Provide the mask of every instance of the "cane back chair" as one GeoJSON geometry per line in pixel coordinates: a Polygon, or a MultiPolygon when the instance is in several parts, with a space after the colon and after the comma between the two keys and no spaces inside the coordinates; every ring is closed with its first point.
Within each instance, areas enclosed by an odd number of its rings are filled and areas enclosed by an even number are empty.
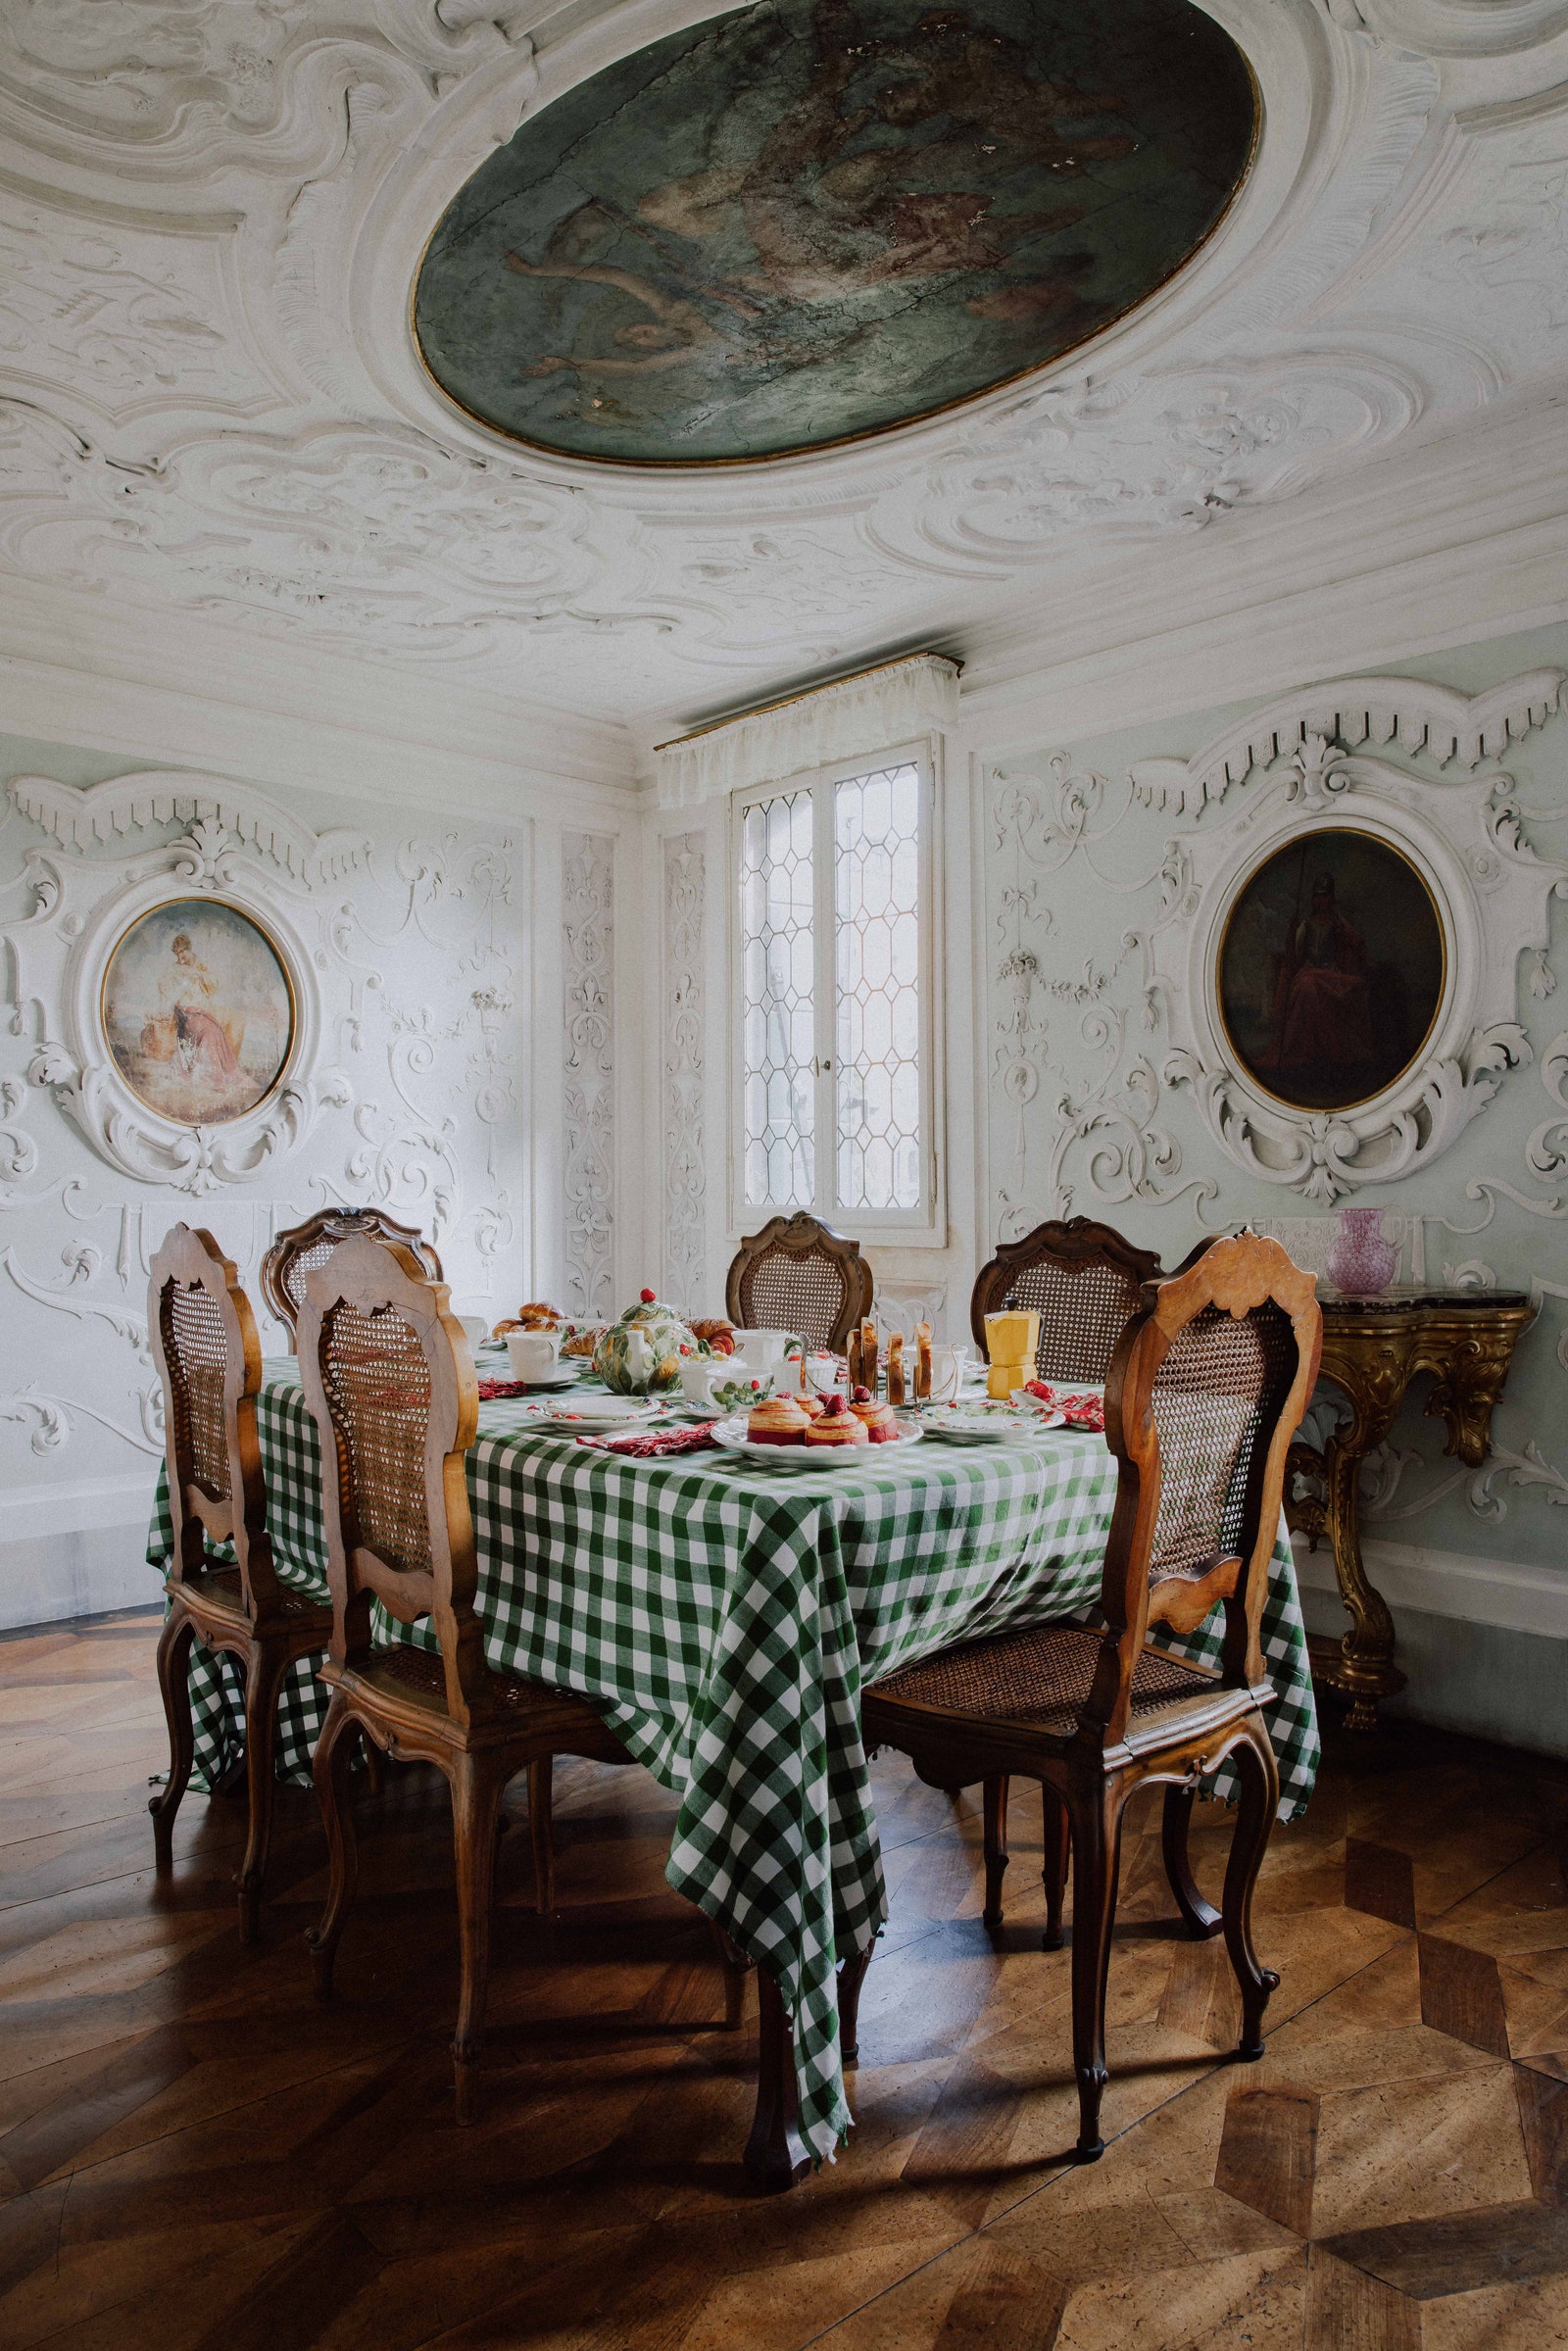
{"type": "Polygon", "coordinates": [[[987,1354],[985,1316],[1007,1305],[1038,1312],[1041,1317],[1036,1375],[1047,1381],[1103,1383],[1121,1332],[1136,1307],[1143,1283],[1161,1277],[1158,1254],[1135,1248],[1110,1226],[1078,1216],[1067,1221],[1045,1221],[1017,1242],[1004,1243],[976,1279],[971,1299],[971,1331],[982,1357],[987,1354]]]}
{"type": "Polygon", "coordinates": [[[441,1260],[433,1245],[424,1240],[416,1228],[404,1225],[374,1206],[352,1209],[327,1208],[277,1235],[264,1258],[260,1279],[269,1309],[288,1330],[291,1348],[295,1346],[299,1316],[305,1301],[305,1282],[310,1272],[326,1261],[340,1243],[359,1234],[407,1246],[427,1277],[438,1282],[443,1278],[441,1260]]]}
{"type": "Polygon", "coordinates": [[[804,1339],[809,1346],[841,1353],[847,1347],[850,1332],[872,1312],[874,1276],[860,1256],[858,1244],[836,1233],[808,1212],[774,1216],[757,1235],[744,1239],[726,1275],[726,1312],[731,1322],[742,1327],[783,1328],[804,1339]]]}
{"type": "Polygon", "coordinates": [[[333,1621],[328,1594],[292,1589],[277,1578],[272,1559],[256,1420],[262,1361],[254,1315],[234,1269],[210,1233],[179,1223],[169,1233],[151,1265],[148,1321],[153,1354],[163,1387],[172,1552],[167,1579],[168,1610],[157,1652],[157,1669],[170,1733],[171,1768],[166,1788],[150,1804],[159,1872],[171,1869],[174,1819],[190,1777],[194,1748],[188,1667],[193,1640],[237,1657],[244,1681],[249,1829],[237,1886],[242,1936],[255,1939],[272,1819],[277,1703],[284,1675],[295,1660],[325,1647],[333,1621]],[[211,1556],[212,1546],[227,1544],[234,1553],[231,1565],[211,1556]]]}
{"type": "MultiPolygon", "coordinates": [[[[1104,1383],[1118,1339],[1138,1304],[1142,1284],[1161,1277],[1158,1254],[1133,1247],[1113,1227],[1079,1216],[1044,1222],[1017,1242],[1004,1243],[976,1279],[971,1301],[971,1329],[982,1359],[988,1357],[985,1317],[1008,1304],[1040,1313],[1036,1376],[1051,1382],[1104,1383]]],[[[1061,1919],[1070,1850],[1068,1816],[1043,1788],[1043,1879],[1047,1907],[1046,1948],[1061,1947],[1061,1919]]],[[[1006,1860],[1007,1783],[1004,1777],[986,1786],[985,1808],[988,1923],[1000,1924],[999,1887],[1006,1860]]],[[[1172,1791],[1169,1804],[1190,1814],[1192,1798],[1172,1791]]]]}
{"type": "Polygon", "coordinates": [[[332,1601],[329,1656],[321,1671],[333,1693],[317,1749],[315,1775],[331,1858],[328,1901],[312,1945],[318,1997],[330,1997],[334,1954],[355,1888],[356,1852],[347,1771],[357,1727],[394,1759],[434,1762],[450,1782],[461,1946],[461,1996],[453,2049],[459,2122],[473,2119],[487,1984],[494,1853],[502,1793],[516,1773],[529,1772],[530,1823],[542,1881],[549,1869],[549,1762],[558,1753],[621,1764],[633,1760],[588,1700],[489,1667],[475,1606],[476,1561],[465,1462],[477,1428],[477,1386],[468,1347],[443,1283],[426,1279],[410,1248],[360,1234],[345,1241],[308,1276],[299,1329],[300,1375],[321,1438],[323,1502],[332,1601]],[[374,1602],[404,1625],[429,1620],[439,1643],[434,1651],[372,1636],[374,1602]]]}
{"type": "MultiPolygon", "coordinates": [[[[1105,1630],[1051,1625],[963,1645],[897,1671],[862,1693],[864,1744],[905,1750],[927,1778],[952,1786],[1018,1774],[1050,1785],[1070,1814],[1073,1844],[1072,2015],[1082,2160],[1101,2154],[1100,2110],[1105,2078],[1104,2009],[1123,1809],[1135,1789],[1149,1781],[1189,1788],[1232,1755],[1243,1790],[1224,1885],[1221,1921],[1244,2005],[1240,2054],[1260,2055],[1262,2013],[1278,1977],[1260,1967],[1252,1944],[1250,1904],[1278,1803],[1278,1774],[1262,1711],[1271,1700],[1259,1634],[1269,1561],[1279,1525],[1287,1450],[1311,1394],[1322,1344],[1313,1277],[1295,1266],[1277,1242],[1245,1235],[1208,1244],[1171,1278],[1149,1285],[1115,1350],[1106,1387],[1106,1437],[1120,1469],[1100,1597],[1105,1630]],[[1221,1668],[1201,1669],[1149,1643],[1156,1626],[1187,1636],[1218,1605],[1225,1614],[1221,1668]]],[[[843,2038],[853,2043],[858,1982],[850,1984],[843,2038]]]]}

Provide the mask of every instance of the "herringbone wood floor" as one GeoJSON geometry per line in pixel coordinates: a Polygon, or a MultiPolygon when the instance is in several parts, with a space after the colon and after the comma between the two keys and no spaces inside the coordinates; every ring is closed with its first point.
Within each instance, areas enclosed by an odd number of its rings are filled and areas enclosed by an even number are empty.
{"type": "MultiPolygon", "coordinates": [[[[301,1935],[321,1899],[321,1844],[309,1796],[284,1800],[262,1947],[239,1945],[229,1880],[242,1836],[240,1805],[187,1798],[172,1884],[156,1882],[145,1793],[165,1755],[151,1658],[157,1621],[143,1615],[0,1641],[0,2341],[100,2351],[416,2350],[788,2351],[824,2338],[834,2351],[1538,2351],[1568,2342],[1568,1769],[1407,1728],[1336,1742],[1306,1822],[1274,1837],[1259,1905],[1259,1949],[1283,1974],[1262,2065],[1221,2063],[1236,2023],[1222,1950],[1174,1938],[1152,1809],[1133,1819],[1111,1984],[1109,2149],[1098,2167],[1073,2169],[1066,1955],[1039,1951],[1038,1798],[1017,1791],[1007,1927],[993,1941],[979,1924],[975,1802],[954,1805],[885,1758],[876,1778],[894,1918],[865,1986],[855,2139],[840,2162],[786,2199],[751,2200],[737,2166],[749,2113],[753,2037],[721,2031],[722,1994],[705,1932],[662,1880],[672,1806],[646,1775],[574,1767],[559,1773],[561,1921],[550,1935],[530,1914],[526,1835],[504,1839],[489,2103],[478,2129],[454,2129],[447,2045],[456,1985],[447,1814],[440,1785],[404,1772],[363,1812],[364,1890],[341,1951],[337,2007],[315,2009],[301,1935]]],[[[1217,1888],[1227,1827],[1212,1809],[1194,1837],[1200,1878],[1217,1888]]]]}

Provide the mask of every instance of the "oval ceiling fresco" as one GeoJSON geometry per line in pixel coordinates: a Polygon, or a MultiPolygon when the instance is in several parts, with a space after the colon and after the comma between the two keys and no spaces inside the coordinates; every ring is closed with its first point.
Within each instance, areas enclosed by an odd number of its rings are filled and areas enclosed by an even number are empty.
{"type": "Polygon", "coordinates": [[[764,0],[649,45],[545,106],[471,176],[436,227],[416,284],[415,326],[427,367],[465,411],[516,439],[561,453],[639,465],[744,462],[830,445],[925,416],[1057,360],[1160,286],[1213,230],[1246,171],[1257,129],[1255,90],[1244,56],[1213,20],[1186,0],[974,0],[937,10],[899,0],[764,0]]]}

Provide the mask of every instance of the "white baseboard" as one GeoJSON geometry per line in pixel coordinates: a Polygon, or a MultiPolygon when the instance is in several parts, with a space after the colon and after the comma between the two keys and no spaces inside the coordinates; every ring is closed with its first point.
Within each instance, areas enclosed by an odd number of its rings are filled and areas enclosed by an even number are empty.
{"type": "MultiPolygon", "coordinates": [[[[1400,1609],[1568,1641],[1568,1543],[1562,1571],[1390,1541],[1363,1535],[1362,1553],[1368,1576],[1397,1617],[1400,1609]]],[[[1338,1592],[1334,1562],[1326,1541],[1313,1553],[1299,1534],[1294,1540],[1298,1584],[1305,1590],[1338,1592]]]]}
{"type": "Polygon", "coordinates": [[[135,1476],[0,1489],[0,1631],[146,1605],[160,1598],[160,1584],[144,1558],[153,1491],[153,1476],[145,1471],[135,1476]]]}

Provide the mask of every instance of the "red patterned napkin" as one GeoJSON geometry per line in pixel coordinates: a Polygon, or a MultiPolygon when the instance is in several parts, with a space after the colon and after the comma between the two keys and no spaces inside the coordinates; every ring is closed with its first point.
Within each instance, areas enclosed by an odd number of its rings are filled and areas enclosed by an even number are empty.
{"type": "Polygon", "coordinates": [[[530,1393],[529,1384],[523,1381],[480,1378],[477,1383],[478,1396],[481,1401],[486,1401],[510,1398],[525,1396],[530,1393]]]}
{"type": "Polygon", "coordinates": [[[1078,1394],[1056,1390],[1044,1381],[1036,1380],[1026,1383],[1025,1392],[1052,1411],[1062,1411],[1066,1425],[1087,1431],[1103,1433],[1104,1428],[1103,1398],[1094,1394],[1078,1394]]]}
{"type": "Polygon", "coordinates": [[[612,1437],[578,1436],[576,1443],[632,1458],[655,1458],[687,1454],[706,1449],[718,1449],[711,1434],[712,1422],[612,1437]]]}

